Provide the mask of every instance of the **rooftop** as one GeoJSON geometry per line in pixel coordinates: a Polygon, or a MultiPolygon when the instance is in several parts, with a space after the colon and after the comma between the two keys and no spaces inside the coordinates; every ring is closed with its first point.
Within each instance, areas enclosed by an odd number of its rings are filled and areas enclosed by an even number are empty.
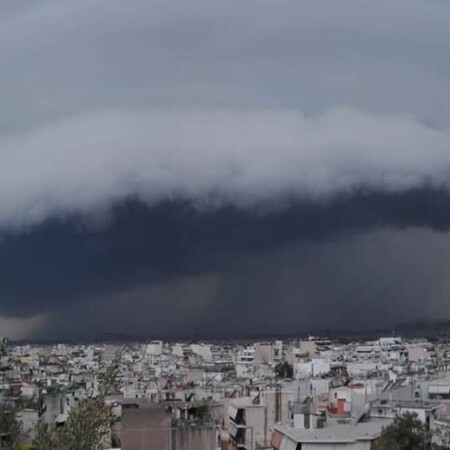
{"type": "Polygon", "coordinates": [[[383,408],[392,408],[392,407],[396,408],[419,409],[434,410],[442,407],[442,405],[438,403],[429,401],[415,400],[395,400],[391,401],[383,400],[377,400],[372,403],[372,407],[383,408]]]}
{"type": "Polygon", "coordinates": [[[358,441],[372,440],[381,435],[382,429],[393,422],[389,419],[383,419],[381,420],[372,420],[369,422],[365,422],[354,424],[342,424],[330,425],[320,429],[299,429],[284,425],[276,425],[276,429],[289,437],[293,440],[300,443],[315,443],[319,442],[334,443],[352,443],[358,441]]]}

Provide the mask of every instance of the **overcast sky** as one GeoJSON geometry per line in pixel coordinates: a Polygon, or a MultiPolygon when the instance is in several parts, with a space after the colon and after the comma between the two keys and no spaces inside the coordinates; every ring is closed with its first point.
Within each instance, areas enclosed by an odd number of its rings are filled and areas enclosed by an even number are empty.
{"type": "Polygon", "coordinates": [[[13,337],[81,337],[114,332],[167,336],[198,333],[228,335],[332,328],[381,327],[419,318],[450,318],[446,300],[450,294],[445,268],[450,267],[450,176],[450,3],[445,0],[231,0],[2,0],[0,8],[0,328],[13,337]]]}

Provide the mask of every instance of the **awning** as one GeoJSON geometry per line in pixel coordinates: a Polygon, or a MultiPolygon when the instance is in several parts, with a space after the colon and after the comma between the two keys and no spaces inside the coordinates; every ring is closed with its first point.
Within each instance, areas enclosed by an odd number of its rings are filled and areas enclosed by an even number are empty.
{"type": "Polygon", "coordinates": [[[296,450],[297,446],[297,442],[293,440],[286,436],[284,436],[279,450],[296,450]]]}
{"type": "Polygon", "coordinates": [[[236,420],[237,415],[239,410],[231,405],[230,405],[228,409],[228,411],[229,417],[233,419],[234,420],[236,420]]]}
{"type": "Polygon", "coordinates": [[[238,431],[238,427],[231,421],[230,420],[228,429],[230,436],[234,439],[236,438],[238,431]]]}
{"type": "Polygon", "coordinates": [[[450,386],[448,385],[431,385],[430,387],[429,385],[428,392],[430,394],[449,394],[450,392],[450,386]]]}
{"type": "Polygon", "coordinates": [[[283,438],[284,435],[278,431],[275,431],[272,436],[271,445],[275,450],[280,450],[281,445],[283,438]]]}

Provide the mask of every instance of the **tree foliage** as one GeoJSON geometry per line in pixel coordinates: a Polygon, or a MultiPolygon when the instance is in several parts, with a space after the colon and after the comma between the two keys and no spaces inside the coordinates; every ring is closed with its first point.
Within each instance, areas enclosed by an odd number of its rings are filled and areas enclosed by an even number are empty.
{"type": "Polygon", "coordinates": [[[110,410],[110,406],[105,403],[103,397],[98,397],[94,399],[86,399],[76,408],[70,413],[69,418],[65,425],[59,431],[56,436],[57,441],[61,450],[102,450],[104,440],[110,432],[111,428],[114,423],[110,410]]]}
{"type": "Polygon", "coordinates": [[[6,404],[2,404],[0,407],[0,433],[2,440],[2,449],[7,450],[12,450],[17,448],[19,442],[20,434],[20,425],[17,419],[17,411],[16,407],[6,404]]]}
{"type": "Polygon", "coordinates": [[[106,368],[104,373],[100,377],[100,384],[99,393],[100,397],[104,397],[109,394],[118,392],[121,388],[122,382],[120,375],[120,365],[122,358],[122,352],[117,352],[112,362],[106,368]]]}
{"type": "Polygon", "coordinates": [[[283,361],[283,362],[278,363],[275,368],[275,373],[278,378],[292,378],[294,374],[293,366],[289,363],[287,361],[283,361]]]}
{"type": "Polygon", "coordinates": [[[431,442],[431,436],[422,422],[418,418],[417,414],[413,413],[406,413],[406,414],[396,417],[391,425],[385,427],[381,436],[375,447],[376,450],[421,450],[430,448],[431,442]]]}
{"type": "Polygon", "coordinates": [[[116,420],[112,413],[111,408],[105,401],[107,395],[112,392],[117,392],[120,387],[120,378],[119,373],[121,356],[118,354],[112,363],[106,369],[101,378],[98,395],[92,395],[84,400],[75,408],[70,413],[67,421],[63,427],[57,429],[43,425],[38,427],[35,441],[33,443],[34,450],[101,450],[104,446],[105,440],[109,438],[116,420]]]}
{"type": "Polygon", "coordinates": [[[4,357],[9,355],[9,349],[10,343],[8,338],[1,338],[0,341],[0,357],[4,357]]]}
{"type": "Polygon", "coordinates": [[[35,438],[33,442],[33,450],[59,450],[57,446],[57,441],[54,429],[50,426],[48,424],[40,423],[36,430],[36,434],[35,438]]]}
{"type": "Polygon", "coordinates": [[[432,448],[437,450],[448,449],[450,448],[450,430],[447,426],[443,425],[445,426],[440,426],[436,427],[433,431],[432,441],[433,445],[432,448]]]}

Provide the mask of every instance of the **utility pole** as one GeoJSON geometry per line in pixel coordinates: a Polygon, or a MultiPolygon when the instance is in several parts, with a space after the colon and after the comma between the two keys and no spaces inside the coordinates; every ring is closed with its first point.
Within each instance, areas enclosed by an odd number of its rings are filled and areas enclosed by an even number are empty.
{"type": "Polygon", "coordinates": [[[211,403],[210,408],[210,413],[212,424],[211,423],[212,429],[212,450],[217,450],[217,444],[216,429],[215,422],[213,405],[211,403]]]}
{"type": "Polygon", "coordinates": [[[177,428],[176,424],[172,423],[171,431],[170,434],[171,446],[171,450],[178,450],[177,439],[177,428]]]}

